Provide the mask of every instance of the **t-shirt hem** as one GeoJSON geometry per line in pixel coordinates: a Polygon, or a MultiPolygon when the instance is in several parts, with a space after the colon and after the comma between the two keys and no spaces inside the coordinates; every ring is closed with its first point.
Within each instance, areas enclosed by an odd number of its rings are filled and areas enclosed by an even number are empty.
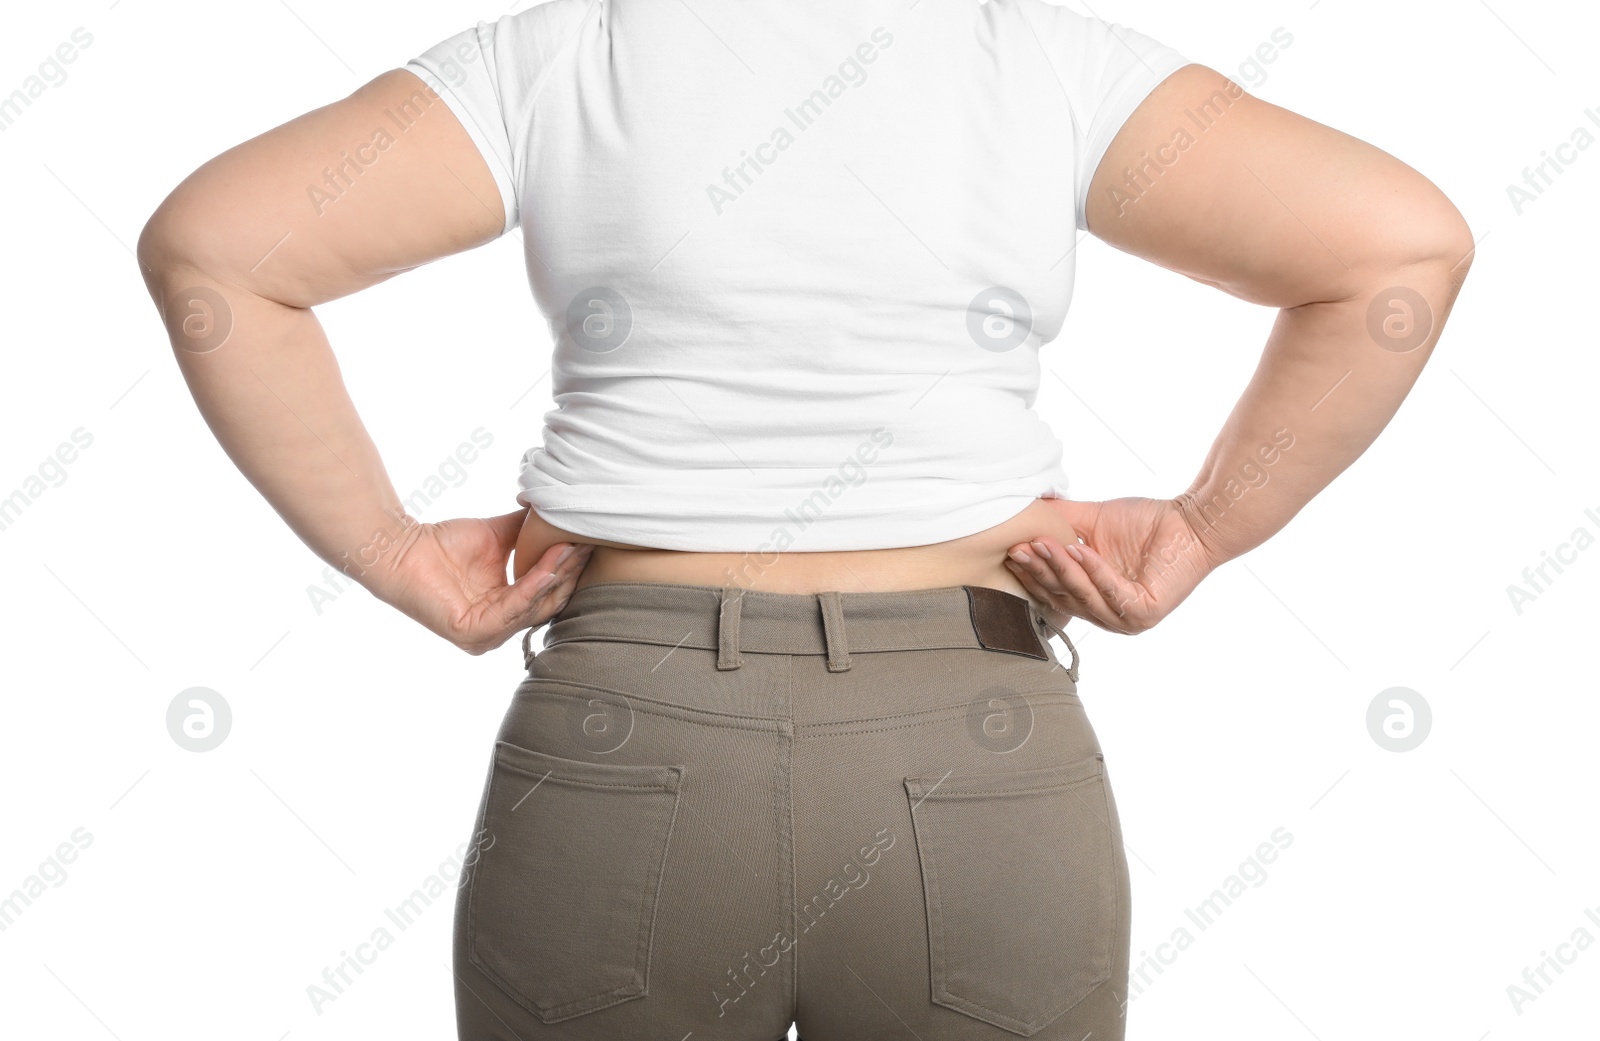
{"type": "Polygon", "coordinates": [[[899,516],[860,518],[824,518],[800,529],[798,535],[787,546],[774,546],[776,532],[796,528],[792,518],[753,519],[748,511],[705,512],[706,520],[687,531],[674,517],[672,529],[653,527],[594,506],[544,507],[529,501],[527,491],[518,492],[517,499],[552,525],[583,537],[671,551],[748,553],[777,551],[798,552],[860,551],[920,546],[949,541],[984,531],[1016,516],[1038,498],[1061,497],[1062,489],[1055,484],[1037,493],[1007,493],[911,522],[899,516]],[[762,533],[753,544],[737,535],[730,535],[722,519],[734,516],[740,532],[761,526],[762,533]]]}

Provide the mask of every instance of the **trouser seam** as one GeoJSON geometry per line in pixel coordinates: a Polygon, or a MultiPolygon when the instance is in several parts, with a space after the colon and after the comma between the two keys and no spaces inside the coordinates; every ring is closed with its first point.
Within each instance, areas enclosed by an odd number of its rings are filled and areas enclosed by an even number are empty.
{"type": "Polygon", "coordinates": [[[790,1008],[788,1016],[792,1023],[798,1014],[798,970],[800,954],[797,932],[797,892],[796,835],[794,823],[795,753],[797,745],[794,717],[795,694],[794,689],[794,655],[788,655],[785,660],[788,724],[782,737],[787,749],[786,792],[787,826],[785,834],[788,853],[786,868],[789,876],[788,935],[793,948],[789,976],[790,1008]]]}

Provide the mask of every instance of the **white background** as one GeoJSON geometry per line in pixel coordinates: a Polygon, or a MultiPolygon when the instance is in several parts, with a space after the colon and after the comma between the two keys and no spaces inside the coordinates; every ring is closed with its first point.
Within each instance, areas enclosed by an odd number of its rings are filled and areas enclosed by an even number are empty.
{"type": "MultiPolygon", "coordinates": [[[[1195,939],[1131,1005],[1129,1038],[1513,1039],[1597,1037],[1600,944],[1581,950],[1537,999],[1515,1006],[1506,989],[1581,928],[1600,940],[1600,853],[1594,799],[1600,719],[1594,670],[1600,549],[1586,550],[1519,613],[1506,590],[1580,527],[1600,536],[1594,390],[1600,375],[1590,317],[1600,149],[1589,149],[1519,215],[1506,188],[1573,134],[1600,99],[1593,52],[1600,16],[1582,5],[1376,2],[1101,3],[1076,9],[1143,30],[1272,101],[1398,154],[1441,186],[1468,217],[1480,250],[1442,342],[1398,416],[1369,452],[1268,544],[1214,574],[1170,620],[1136,639],[1070,626],[1083,654],[1082,692],[1110,763],[1133,865],[1136,961],[1185,925],[1195,939]],[[1395,685],[1416,690],[1432,708],[1433,730],[1414,751],[1388,752],[1368,734],[1368,704],[1395,685]],[[1186,916],[1281,827],[1294,841],[1210,927],[1200,931],[1186,916]],[[1281,26],[1294,38],[1262,75],[1239,66],[1281,26]]],[[[493,734],[523,667],[515,643],[472,659],[354,587],[315,611],[307,591],[325,570],[228,462],[189,399],[131,253],[145,219],[182,176],[227,147],[334,99],[502,7],[410,2],[122,2],[8,6],[0,39],[0,95],[13,90],[80,25],[94,41],[0,138],[5,224],[0,498],[12,493],[80,426],[94,441],[0,537],[5,636],[0,898],[25,882],[78,827],[93,841],[0,936],[0,1033],[19,1038],[452,1038],[448,903],[432,907],[335,1001],[315,1012],[306,992],[468,837],[493,734]],[[232,705],[233,731],[213,752],[188,752],[167,735],[167,704],[190,686],[213,687],[232,705]]],[[[403,497],[481,425],[494,444],[422,519],[513,510],[517,464],[549,406],[548,334],[525,285],[519,233],[318,309],[362,414],[403,497]]],[[[1086,239],[1067,328],[1048,348],[1040,407],[1066,444],[1075,497],[1170,496],[1187,486],[1253,367],[1274,315],[1086,239]]]]}

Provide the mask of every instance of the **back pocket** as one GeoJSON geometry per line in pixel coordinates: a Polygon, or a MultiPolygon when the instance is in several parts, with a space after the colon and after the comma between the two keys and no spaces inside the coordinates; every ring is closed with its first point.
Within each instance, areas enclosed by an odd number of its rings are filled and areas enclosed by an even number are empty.
{"type": "Polygon", "coordinates": [[[932,1001],[1022,1036],[1030,1036],[1061,1015],[1110,977],[1118,898],[1114,840],[1102,756],[1096,754],[1066,766],[962,776],[905,778],[924,889],[930,956],[932,1001]]]}
{"type": "Polygon", "coordinates": [[[646,994],[655,916],[684,767],[596,763],[565,759],[498,741],[482,811],[480,854],[469,879],[468,942],[470,962],[545,1023],[568,1019],[646,994]]]}

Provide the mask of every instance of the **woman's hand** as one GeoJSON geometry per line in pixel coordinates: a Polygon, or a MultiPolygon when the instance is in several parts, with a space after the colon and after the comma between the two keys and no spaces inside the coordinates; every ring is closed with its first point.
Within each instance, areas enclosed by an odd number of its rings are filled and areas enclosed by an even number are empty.
{"type": "Polygon", "coordinates": [[[1101,502],[1044,499],[1066,518],[1083,542],[1068,547],[1047,536],[1012,547],[1006,563],[1033,597],[1063,615],[1082,617],[1108,631],[1132,635],[1149,629],[1176,608],[1219,563],[1212,558],[1177,501],[1129,497],[1101,502]]]}
{"type": "Polygon", "coordinates": [[[545,623],[564,607],[594,547],[561,542],[550,546],[539,561],[514,583],[507,583],[507,569],[527,508],[493,518],[464,518],[416,525],[391,561],[367,584],[378,597],[472,655],[478,655],[502,645],[513,634],[545,623]]]}

